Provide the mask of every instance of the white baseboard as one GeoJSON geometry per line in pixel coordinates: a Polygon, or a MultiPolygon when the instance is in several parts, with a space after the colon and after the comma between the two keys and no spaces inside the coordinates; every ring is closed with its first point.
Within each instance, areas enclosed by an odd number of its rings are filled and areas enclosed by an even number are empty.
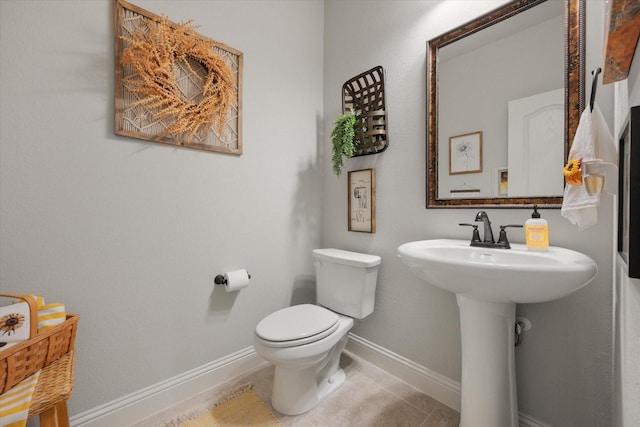
{"type": "Polygon", "coordinates": [[[417,364],[376,344],[358,336],[350,333],[350,338],[347,345],[346,350],[402,380],[449,407],[458,411],[460,410],[460,383],[417,364]]]}
{"type": "MultiPolygon", "coordinates": [[[[363,338],[350,333],[350,338],[347,345],[346,350],[393,375],[456,411],[460,411],[460,397],[461,387],[460,383],[433,371],[363,338]]],[[[519,427],[551,427],[527,415],[519,412],[519,427]]]]}
{"type": "MultiPolygon", "coordinates": [[[[185,400],[242,374],[259,368],[268,364],[255,351],[252,346],[179,375],[168,379],[71,417],[70,427],[112,427],[127,426],[160,412],[177,403],[185,400]]],[[[442,403],[458,411],[460,407],[460,383],[430,370],[361,337],[350,333],[350,337],[346,350],[395,376],[442,403]]],[[[551,427],[525,414],[520,413],[520,427],[551,427]]]]}
{"type": "Polygon", "coordinates": [[[127,426],[133,423],[146,418],[184,400],[244,373],[258,368],[267,363],[254,350],[252,346],[169,379],[160,382],[105,404],[70,417],[70,427],[108,427],[127,426]]]}
{"type": "Polygon", "coordinates": [[[533,418],[521,412],[519,414],[519,427],[551,427],[551,426],[533,418]]]}

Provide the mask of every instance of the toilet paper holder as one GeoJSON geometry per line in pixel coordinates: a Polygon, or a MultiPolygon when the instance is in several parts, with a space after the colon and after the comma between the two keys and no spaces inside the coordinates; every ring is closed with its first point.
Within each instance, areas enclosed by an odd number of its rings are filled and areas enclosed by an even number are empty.
{"type": "MultiPolygon", "coordinates": [[[[214,282],[217,285],[226,285],[227,283],[227,281],[224,275],[220,275],[220,274],[216,276],[215,275],[214,282]]],[[[249,279],[251,278],[251,276],[248,272],[247,274],[249,279]]]]}

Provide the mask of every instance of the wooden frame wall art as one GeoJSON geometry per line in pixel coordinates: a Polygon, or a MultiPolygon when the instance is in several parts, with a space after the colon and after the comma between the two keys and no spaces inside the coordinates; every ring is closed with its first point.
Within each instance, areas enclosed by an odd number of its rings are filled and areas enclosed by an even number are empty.
{"type": "Polygon", "coordinates": [[[365,170],[349,171],[348,176],[348,231],[375,233],[376,224],[375,215],[375,192],[376,186],[374,169],[363,169],[365,170]]]}
{"type": "Polygon", "coordinates": [[[449,138],[449,171],[450,175],[482,172],[482,131],[453,136],[449,138]]]}
{"type": "Polygon", "coordinates": [[[494,168],[494,176],[493,180],[494,192],[494,197],[508,197],[508,165],[504,165],[494,168]]]}
{"type": "Polygon", "coordinates": [[[115,0],[115,134],[124,136],[197,149],[242,155],[242,79],[243,55],[240,51],[198,34],[191,22],[176,23],[122,0],[115,0]]]}

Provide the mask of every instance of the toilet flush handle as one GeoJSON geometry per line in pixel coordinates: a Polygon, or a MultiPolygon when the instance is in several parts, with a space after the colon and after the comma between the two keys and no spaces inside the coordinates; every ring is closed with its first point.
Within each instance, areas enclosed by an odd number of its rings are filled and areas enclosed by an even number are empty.
{"type": "Polygon", "coordinates": [[[314,262],[313,262],[315,267],[320,267],[322,264],[322,262],[318,260],[314,260],[314,262]]]}

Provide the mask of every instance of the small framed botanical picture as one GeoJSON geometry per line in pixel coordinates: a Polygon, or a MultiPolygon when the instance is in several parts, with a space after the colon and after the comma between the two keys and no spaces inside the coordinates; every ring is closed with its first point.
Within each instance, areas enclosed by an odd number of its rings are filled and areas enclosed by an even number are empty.
{"type": "Polygon", "coordinates": [[[375,169],[364,169],[362,170],[350,171],[348,174],[348,231],[375,233],[376,224],[375,219],[375,169]]]}
{"type": "Polygon", "coordinates": [[[453,136],[449,138],[449,175],[482,172],[482,131],[453,136]]]}

